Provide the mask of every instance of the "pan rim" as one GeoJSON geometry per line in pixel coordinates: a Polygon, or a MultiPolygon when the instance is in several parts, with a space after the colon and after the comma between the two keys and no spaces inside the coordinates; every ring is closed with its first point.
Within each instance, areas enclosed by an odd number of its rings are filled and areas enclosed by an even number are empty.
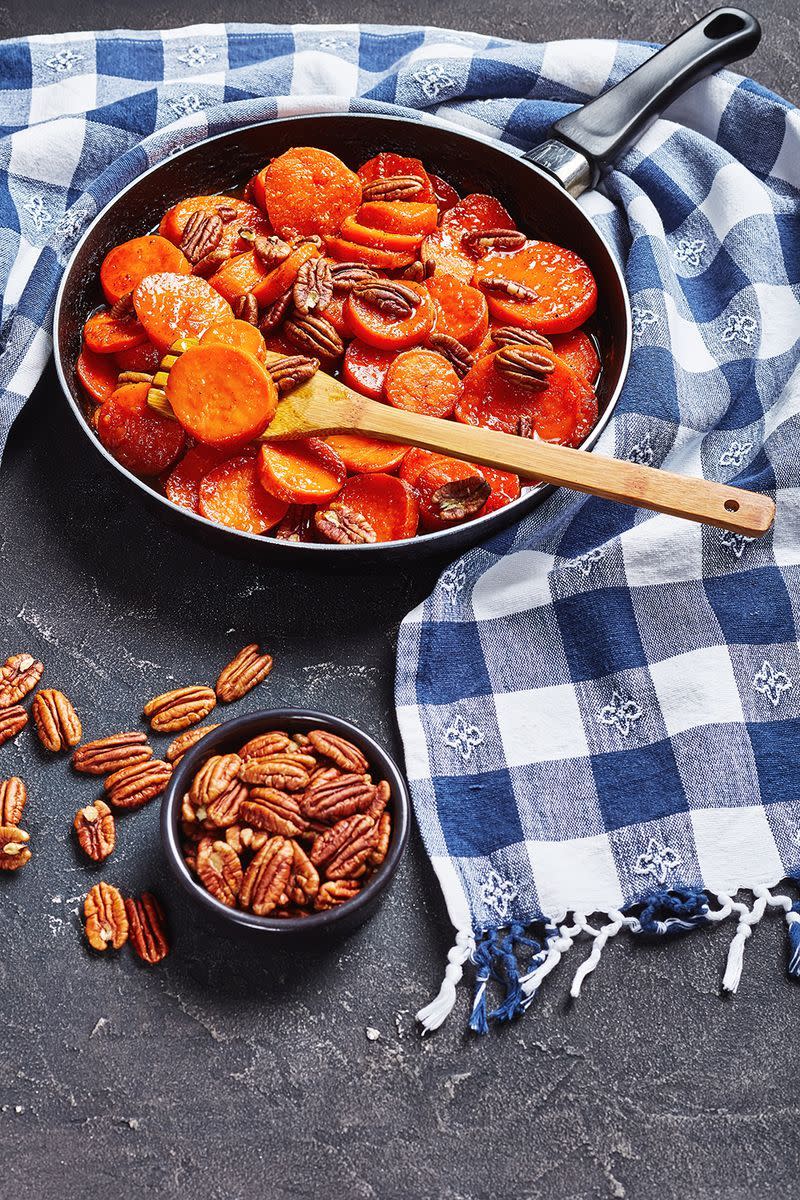
{"type": "MultiPolygon", "coordinates": [[[[96,227],[130,190],[178,159],[202,147],[252,130],[296,123],[327,117],[418,124],[419,120],[412,117],[383,113],[323,111],[250,122],[191,143],[141,172],[110,199],[90,222],[73,248],[63,273],[55,299],[52,325],[53,353],[59,384],[78,423],[87,438],[108,463],[149,498],[165,506],[168,513],[178,513],[217,534],[221,532],[258,547],[275,546],[285,553],[308,558],[333,552],[342,555],[374,556],[419,542],[430,548],[441,542],[446,546],[450,534],[460,526],[416,534],[414,538],[355,545],[289,542],[263,534],[254,534],[224,526],[174,503],[116,460],[93,433],[73,395],[65,373],[58,333],[63,300],[79,252],[96,227]]],[[[632,348],[632,319],[629,294],[622,269],[611,246],[590,215],[582,210],[575,199],[547,172],[525,157],[528,152],[421,113],[425,122],[451,135],[489,147],[524,165],[574,207],[584,220],[588,221],[606,253],[618,283],[623,303],[626,335],[620,362],[619,376],[604,411],[593,428],[580,445],[580,449],[591,452],[613,417],[628,373],[632,348]]],[[[457,551],[458,557],[482,542],[495,531],[497,513],[521,508],[521,512],[508,524],[515,525],[533,510],[535,496],[543,499],[556,489],[556,485],[541,483],[528,489],[508,505],[469,522],[470,530],[476,533],[471,547],[457,551]],[[483,533],[478,532],[482,526],[489,526],[483,533]]]]}

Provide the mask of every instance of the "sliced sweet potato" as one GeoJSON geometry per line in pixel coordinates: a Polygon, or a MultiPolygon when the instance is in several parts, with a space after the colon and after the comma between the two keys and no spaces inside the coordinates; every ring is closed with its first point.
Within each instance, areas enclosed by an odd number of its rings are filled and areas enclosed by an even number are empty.
{"type": "Polygon", "coordinates": [[[416,256],[414,251],[394,252],[369,246],[364,246],[340,237],[326,237],[326,247],[331,257],[337,261],[355,262],[382,270],[396,270],[407,266],[414,261],[416,256]]]}
{"type": "Polygon", "coordinates": [[[99,355],[84,347],[77,358],[76,373],[83,388],[94,401],[100,404],[104,403],[116,389],[119,369],[115,358],[105,354],[99,355]]]}
{"type": "Polygon", "coordinates": [[[381,201],[363,202],[356,215],[356,220],[363,226],[397,234],[413,235],[419,237],[431,233],[436,229],[438,217],[437,204],[399,201],[389,202],[381,201]]]}
{"type": "Polygon", "coordinates": [[[532,241],[516,252],[492,252],[482,257],[475,265],[474,283],[485,291],[492,316],[499,322],[536,330],[545,334],[570,332],[582,324],[594,313],[597,302],[597,286],[593,274],[582,258],[572,251],[548,242],[532,241]],[[491,286],[491,278],[500,278],[514,284],[519,284],[532,291],[531,299],[517,298],[491,286]]]}
{"type": "Polygon", "coordinates": [[[350,293],[345,307],[345,311],[353,333],[363,341],[380,349],[395,350],[405,349],[421,343],[433,327],[434,308],[426,288],[421,284],[404,282],[404,286],[411,288],[421,297],[421,302],[409,317],[398,320],[389,319],[386,314],[371,306],[355,292],[350,293]]]}
{"type": "Polygon", "coordinates": [[[225,231],[230,227],[238,232],[241,227],[249,227],[257,234],[271,232],[263,214],[253,205],[241,199],[223,194],[201,195],[184,198],[166,212],[159,225],[159,234],[177,245],[181,242],[186,224],[194,212],[201,211],[207,215],[219,214],[223,209],[225,231]],[[228,216],[232,210],[235,215],[230,220],[228,216]]]}
{"type": "Polygon", "coordinates": [[[478,515],[482,516],[506,506],[513,500],[519,498],[521,492],[520,477],[513,473],[482,465],[478,468],[491,488],[491,493],[478,515]]]}
{"type": "Polygon", "coordinates": [[[133,348],[148,340],[147,331],[133,313],[118,318],[112,317],[110,311],[106,310],[95,314],[88,319],[83,328],[84,345],[92,352],[100,355],[107,354],[116,354],[133,348]]]}
{"type": "Polygon", "coordinates": [[[208,279],[208,284],[230,304],[255,289],[266,278],[267,273],[260,260],[253,250],[247,250],[226,260],[208,279]]]}
{"type": "Polygon", "coordinates": [[[133,290],[133,305],[145,334],[163,353],[180,337],[200,337],[208,328],[222,321],[235,319],[229,305],[203,278],[171,273],[150,275],[133,290]]]}
{"type": "Polygon", "coordinates": [[[371,228],[360,223],[353,217],[347,217],[341,225],[341,237],[360,245],[391,252],[408,253],[415,254],[421,243],[423,235],[419,234],[397,233],[385,231],[377,228],[371,228]]]}
{"type": "Polygon", "coordinates": [[[267,493],[259,482],[255,452],[245,452],[226,460],[214,468],[205,476],[200,484],[198,502],[200,513],[208,519],[237,530],[253,534],[265,533],[281,521],[288,511],[288,505],[267,493]]]}
{"type": "Polygon", "coordinates": [[[487,355],[476,362],[462,382],[462,394],[455,407],[455,418],[464,423],[515,433],[520,432],[520,418],[529,419],[537,436],[542,439],[573,445],[580,441],[579,415],[593,398],[593,394],[585,381],[550,351],[541,350],[553,363],[553,370],[548,376],[547,386],[540,389],[524,388],[504,377],[494,366],[495,353],[487,355]]]}
{"type": "Polygon", "coordinates": [[[240,348],[221,344],[202,344],[184,351],[170,369],[165,391],[176,417],[183,427],[200,442],[219,448],[229,448],[243,446],[264,430],[274,415],[277,405],[277,391],[269,374],[253,355],[240,348]]]}
{"type": "Polygon", "coordinates": [[[417,529],[419,514],[418,505],[415,495],[404,481],[395,476],[382,473],[357,475],[348,480],[334,503],[346,507],[362,516],[373,529],[379,542],[400,540],[413,537],[417,529]]]}
{"type": "Polygon", "coordinates": [[[260,448],[258,463],[258,474],[262,487],[273,496],[290,504],[323,504],[333,499],[340,491],[347,473],[345,465],[337,453],[324,440],[317,438],[307,438],[302,440],[265,444],[260,448]]]}
{"type": "Polygon", "coordinates": [[[342,380],[350,387],[373,399],[382,399],[384,382],[389,367],[397,355],[397,350],[380,349],[355,338],[347,345],[342,365],[342,380]]]}
{"type": "Polygon", "coordinates": [[[410,449],[407,445],[369,438],[358,434],[337,434],[327,436],[325,441],[339,456],[348,471],[353,474],[366,474],[376,472],[392,473],[400,466],[410,449]]]}
{"type": "Polygon", "coordinates": [[[444,456],[439,456],[417,476],[414,488],[419,504],[421,521],[425,529],[432,531],[450,527],[477,516],[491,496],[491,486],[487,483],[482,468],[470,463],[444,456]]]}
{"type": "Polygon", "coordinates": [[[198,445],[189,449],[174,467],[165,481],[164,488],[166,496],[174,503],[193,512],[199,512],[199,489],[203,478],[223,460],[224,453],[209,446],[198,445]]]}
{"type": "Polygon", "coordinates": [[[435,200],[433,188],[429,177],[422,162],[417,158],[384,151],[376,155],[361,166],[358,170],[358,175],[363,185],[375,180],[401,176],[418,178],[422,185],[422,189],[414,199],[419,202],[431,203],[435,200]]]}
{"type": "Polygon", "coordinates": [[[488,306],[482,293],[459,278],[438,271],[425,283],[434,305],[435,313],[433,332],[454,337],[470,350],[478,345],[485,336],[488,328],[488,306]]]}
{"type": "Polygon", "coordinates": [[[178,247],[160,235],[148,235],[129,240],[116,246],[106,255],[100,268],[100,280],[107,302],[111,305],[132,291],[146,276],[166,272],[181,274],[191,274],[191,264],[178,247]]]}
{"type": "Polygon", "coordinates": [[[361,202],[361,181],[336,155],[314,147],[296,147],[273,159],[263,179],[263,193],[266,211],[275,230],[284,237],[293,238],[314,235],[332,235],[337,233],[344,219],[356,212],[361,202]]]}
{"type": "Polygon", "coordinates": [[[260,306],[265,307],[277,299],[292,286],[302,265],[310,259],[319,256],[319,249],[312,243],[302,243],[280,264],[262,276],[250,289],[260,306]]]}
{"type": "Polygon", "coordinates": [[[516,229],[515,223],[503,205],[493,197],[477,193],[470,195],[459,201],[443,215],[439,229],[424,240],[422,254],[436,263],[436,273],[442,272],[455,276],[467,283],[471,282],[477,258],[465,244],[464,237],[473,232],[495,228],[516,229]]]}
{"type": "Polygon", "coordinates": [[[148,340],[129,349],[117,352],[114,357],[120,371],[138,371],[150,374],[154,374],[158,369],[162,358],[162,352],[148,340]]]}
{"type": "Polygon", "coordinates": [[[392,406],[406,411],[444,418],[451,415],[461,392],[461,382],[453,367],[442,355],[428,349],[413,349],[398,355],[387,371],[384,387],[384,392],[387,402],[392,406]]]}
{"type": "Polygon", "coordinates": [[[551,338],[553,349],[564,362],[579,374],[585,378],[592,387],[596,382],[600,372],[601,362],[594,342],[583,330],[576,330],[570,333],[555,335],[551,338]]]}
{"type": "Polygon", "coordinates": [[[147,404],[148,383],[135,383],[121,386],[105,401],[99,411],[97,430],[101,443],[122,465],[137,475],[152,476],[160,474],[171,466],[183,451],[186,441],[185,433],[179,424],[153,411],[147,404]]]}
{"type": "Polygon", "coordinates": [[[412,447],[404,458],[399,471],[399,476],[413,488],[420,474],[433,462],[438,459],[448,457],[437,452],[425,450],[419,447],[412,447]]]}
{"type": "Polygon", "coordinates": [[[246,321],[237,319],[231,322],[227,321],[211,326],[202,336],[200,340],[201,344],[220,344],[234,347],[247,351],[255,357],[263,364],[266,360],[266,348],[262,334],[257,327],[246,321]]]}
{"type": "Polygon", "coordinates": [[[438,209],[439,214],[443,215],[451,209],[458,203],[460,198],[458,193],[455,188],[446,181],[440,177],[429,173],[429,179],[430,179],[438,209]]]}

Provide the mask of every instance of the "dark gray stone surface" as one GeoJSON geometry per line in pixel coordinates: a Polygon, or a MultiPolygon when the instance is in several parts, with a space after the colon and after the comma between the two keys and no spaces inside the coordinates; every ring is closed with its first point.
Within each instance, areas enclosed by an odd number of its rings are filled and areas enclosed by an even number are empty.
{"type": "MultiPolygon", "coordinates": [[[[120,821],[119,850],[101,874],[128,890],[154,885],[168,901],[175,951],[159,969],[141,969],[127,951],[106,961],[85,952],[76,910],[96,875],[79,860],[69,835],[72,816],[98,789],[43,753],[28,730],[0,752],[0,774],[20,773],[31,785],[27,821],[36,858],[24,871],[0,881],[0,985],[4,1032],[0,1054],[0,1196],[60,1200],[262,1196],[284,1200],[337,1196],[367,1200],[632,1197],[636,1200],[781,1200],[796,1189],[798,1108],[797,992],[785,978],[782,921],[764,921],[748,944],[741,991],[733,1002],[718,999],[730,926],[657,947],[613,942],[577,1005],[565,1003],[569,978],[585,947],[561,966],[526,1019],[481,1041],[463,1035],[466,994],[445,1029],[423,1042],[412,1014],[437,989],[450,939],[438,888],[416,837],[386,905],[370,924],[343,944],[301,954],[233,946],[202,925],[165,876],[154,806],[120,821]]],[[[396,749],[391,698],[394,635],[398,621],[433,586],[434,566],[386,577],[319,579],[236,562],[162,528],[87,452],[50,371],[14,431],[0,485],[0,652],[28,648],[45,658],[48,682],[70,692],[91,735],[132,725],[146,697],[174,683],[211,679],[232,650],[257,637],[276,655],[273,676],[235,711],[282,703],[316,706],[356,719],[396,749]]],[[[384,1],[361,6],[363,19],[427,20],[526,37],[622,34],[665,37],[690,18],[690,5],[580,2],[568,8],[422,2],[402,12],[384,1]]],[[[127,5],[12,1],[0,13],[2,34],[131,23],[147,26],[221,19],[347,20],[353,5],[299,1],[290,12],[266,2],[127,5]]],[[[751,69],[757,78],[791,96],[798,94],[798,43],[791,2],[760,6],[768,37],[751,69]]]]}

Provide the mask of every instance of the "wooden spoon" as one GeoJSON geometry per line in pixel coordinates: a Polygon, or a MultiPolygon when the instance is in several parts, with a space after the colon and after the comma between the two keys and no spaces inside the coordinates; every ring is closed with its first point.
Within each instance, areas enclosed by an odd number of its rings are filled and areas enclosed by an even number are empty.
{"type": "MultiPolygon", "coordinates": [[[[409,412],[366,398],[320,370],[279,403],[274,419],[258,439],[266,443],[307,436],[352,432],[412,445],[509,471],[544,482],[719,527],[753,537],[768,531],[774,519],[775,504],[769,497],[754,492],[554,444],[409,412]]],[[[169,404],[151,393],[149,404],[164,415],[173,416],[169,404]]],[[[284,357],[270,352],[268,362],[284,357]]]]}

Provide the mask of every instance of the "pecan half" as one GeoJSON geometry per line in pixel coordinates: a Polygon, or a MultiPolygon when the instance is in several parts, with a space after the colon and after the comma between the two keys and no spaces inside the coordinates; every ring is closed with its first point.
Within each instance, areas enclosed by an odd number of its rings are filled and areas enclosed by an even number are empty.
{"type": "Polygon", "coordinates": [[[320,360],[314,357],[302,355],[294,355],[272,360],[267,366],[267,370],[273,381],[279,394],[284,395],[312,378],[320,368],[320,360]]]}
{"type": "Polygon", "coordinates": [[[243,745],[238,752],[241,759],[260,758],[275,754],[283,754],[290,751],[293,747],[292,739],[288,734],[278,731],[269,731],[256,736],[243,745]]]}
{"type": "Polygon", "coordinates": [[[130,765],[114,772],[107,777],[104,784],[109,801],[113,807],[120,809],[138,809],[163,792],[173,772],[170,764],[158,759],[150,759],[144,762],[130,765]]]}
{"type": "Polygon", "coordinates": [[[459,378],[463,378],[474,364],[475,358],[462,343],[452,336],[440,333],[431,335],[428,340],[428,347],[437,352],[450,362],[459,378]]]}
{"type": "Polygon", "coordinates": [[[7,708],[18,704],[37,684],[44,670],[44,665],[27,652],[11,655],[0,669],[0,708],[7,708]]]}
{"type": "Polygon", "coordinates": [[[249,758],[244,761],[239,773],[239,778],[245,783],[291,792],[304,790],[309,783],[309,772],[296,756],[284,755],[272,755],[262,758],[249,758]]]}
{"type": "Polygon", "coordinates": [[[137,319],[134,310],[132,295],[132,289],[117,299],[110,307],[109,314],[115,321],[122,321],[127,320],[132,322],[137,319]]]}
{"type": "Polygon", "coordinates": [[[165,758],[175,767],[187,751],[204,737],[208,733],[217,728],[219,724],[211,724],[204,726],[191,728],[179,734],[170,744],[165,753],[165,758]]]}
{"type": "Polygon", "coordinates": [[[296,310],[306,315],[314,310],[323,311],[333,299],[333,282],[330,262],[322,257],[315,257],[304,262],[300,267],[293,286],[293,300],[296,310]]]}
{"type": "Polygon", "coordinates": [[[397,278],[414,282],[421,282],[433,276],[435,269],[435,262],[430,256],[426,256],[424,260],[421,258],[416,260],[401,270],[397,274],[397,278]]]}
{"type": "Polygon", "coordinates": [[[340,879],[323,883],[315,897],[314,906],[317,911],[329,910],[355,898],[361,890],[361,884],[355,879],[340,879]]]}
{"type": "Polygon", "coordinates": [[[291,246],[283,239],[276,235],[260,235],[255,237],[252,245],[254,251],[265,270],[270,271],[287,259],[291,253],[291,246]]]}
{"type": "Polygon", "coordinates": [[[125,899],[125,909],[129,924],[129,941],[137,956],[147,964],[153,965],[164,959],[170,950],[166,935],[166,924],[164,911],[160,903],[152,893],[144,892],[139,898],[125,899]]]}
{"type": "Polygon", "coordinates": [[[199,685],[175,689],[152,699],[144,706],[144,714],[149,720],[152,728],[158,732],[175,732],[201,722],[212,710],[216,704],[216,696],[211,688],[199,685]]]}
{"type": "Polygon", "coordinates": [[[334,327],[328,319],[321,315],[308,314],[294,316],[286,322],[284,329],[285,336],[294,344],[311,355],[329,359],[338,358],[344,351],[344,343],[334,327]]]}
{"type": "Polygon", "coordinates": [[[509,299],[522,302],[532,302],[540,299],[539,294],[527,286],[516,281],[507,279],[499,275],[488,274],[480,282],[480,286],[486,290],[492,292],[505,294],[509,299]]]}
{"type": "Polygon", "coordinates": [[[0,826],[17,826],[20,820],[27,800],[27,790],[24,781],[18,777],[12,777],[0,781],[0,826]]]}
{"type": "Polygon", "coordinates": [[[29,714],[19,705],[13,705],[5,708],[0,708],[0,746],[18,734],[27,723],[29,714]]]}
{"type": "Polygon", "coordinates": [[[259,324],[259,328],[262,334],[269,334],[278,328],[284,319],[292,305],[292,291],[289,289],[263,310],[259,324]]]}
{"type": "Polygon", "coordinates": [[[375,822],[364,814],[356,814],[339,821],[324,833],[315,838],[311,848],[310,859],[318,867],[323,867],[328,879],[353,878],[366,861],[377,840],[377,827],[375,822]]]}
{"type": "Polygon", "coordinates": [[[197,846],[196,857],[196,871],[201,881],[211,895],[228,907],[235,907],[242,885],[243,876],[242,865],[236,852],[226,842],[208,837],[203,839],[197,846]]]}
{"type": "Polygon", "coordinates": [[[314,514],[316,510],[313,505],[290,505],[286,515],[280,523],[273,529],[271,536],[275,539],[297,543],[304,543],[312,541],[314,528],[314,514]]]}
{"type": "Polygon", "coordinates": [[[254,787],[250,792],[249,797],[243,801],[240,811],[241,819],[247,825],[259,830],[288,837],[296,836],[305,830],[306,825],[298,798],[284,791],[269,787],[254,787]]]}
{"type": "Polygon", "coordinates": [[[221,268],[224,263],[233,256],[231,248],[227,248],[224,246],[219,246],[199,260],[192,268],[192,274],[207,278],[221,268]]]}
{"type": "Polygon", "coordinates": [[[252,292],[248,292],[236,298],[231,306],[235,317],[251,324],[257,326],[259,322],[259,311],[258,302],[252,292]]]}
{"type": "Polygon", "coordinates": [[[79,772],[96,775],[105,775],[127,766],[146,761],[153,757],[153,751],[148,742],[146,734],[140,731],[132,731],[112,735],[86,743],[75,750],[72,756],[72,765],[79,772]]]}
{"type": "Polygon", "coordinates": [[[365,778],[363,774],[343,774],[332,780],[317,784],[303,793],[303,814],[309,818],[331,823],[359,812],[368,812],[374,798],[375,786],[365,778]]]}
{"type": "Polygon", "coordinates": [[[382,864],[388,851],[391,832],[391,819],[389,814],[384,812],[377,822],[377,837],[374,845],[367,859],[367,865],[375,869],[382,864]]]}
{"type": "Polygon", "coordinates": [[[144,372],[143,371],[124,371],[120,372],[117,378],[117,386],[130,383],[140,383],[145,382],[152,385],[154,377],[153,374],[144,372]]]}
{"type": "Polygon", "coordinates": [[[13,825],[0,825],[0,870],[12,871],[21,868],[31,859],[31,852],[28,847],[29,833],[13,825]]]}
{"type": "Polygon", "coordinates": [[[527,345],[540,346],[547,349],[552,350],[552,344],[550,340],[536,330],[524,329],[511,326],[499,326],[491,331],[491,339],[497,346],[518,345],[527,345]]]}
{"type": "Polygon", "coordinates": [[[77,745],[82,735],[81,723],[70,700],[58,689],[41,689],[33,699],[32,712],[40,741],[44,748],[52,752],[57,752],[77,745]]]}
{"type": "Polygon", "coordinates": [[[377,271],[358,262],[344,261],[330,264],[333,292],[349,292],[353,287],[370,280],[375,280],[379,278],[377,271]]]}
{"type": "Polygon", "coordinates": [[[493,357],[494,369],[505,378],[524,388],[537,389],[547,386],[547,377],[554,369],[554,362],[536,346],[507,345],[495,353],[493,357]]]}
{"type": "Polygon", "coordinates": [[[526,235],[520,231],[504,228],[492,228],[483,230],[479,229],[466,234],[461,243],[480,256],[492,251],[511,251],[520,249],[527,241],[526,235]]]}
{"type": "Polygon", "coordinates": [[[381,201],[414,200],[424,189],[425,185],[423,180],[415,176],[398,175],[375,179],[362,186],[362,201],[381,201]]]}
{"type": "Polygon", "coordinates": [[[257,643],[251,643],[243,648],[222,671],[217,680],[215,689],[218,700],[229,703],[241,698],[266,678],[272,669],[273,659],[271,655],[262,653],[257,643]]]}
{"type": "Polygon", "coordinates": [[[373,820],[378,821],[383,815],[391,797],[391,788],[387,781],[383,780],[376,786],[373,799],[367,813],[373,820]]]}
{"type": "Polygon", "coordinates": [[[128,938],[129,924],[122,896],[116,887],[102,881],[94,886],[84,900],[85,932],[90,945],[98,951],[105,951],[109,946],[118,951],[128,938]]]}
{"type": "Polygon", "coordinates": [[[313,902],[318,892],[320,884],[319,874],[308,856],[303,849],[297,842],[292,842],[293,858],[288,882],[286,886],[285,900],[297,906],[304,906],[313,902]]]}
{"type": "Polygon", "coordinates": [[[354,292],[362,302],[382,313],[392,320],[403,320],[411,316],[414,311],[422,302],[422,298],[414,289],[399,281],[379,280],[361,283],[354,288],[354,292]]]}
{"type": "Polygon", "coordinates": [[[115,821],[110,808],[101,799],[78,810],[73,823],[79,845],[83,851],[92,861],[101,862],[113,852],[115,845],[115,821]]]}
{"type": "Polygon", "coordinates": [[[327,540],[340,544],[371,544],[377,542],[377,534],[370,522],[361,514],[342,504],[316,510],[314,522],[317,529],[327,540]]]}
{"type": "Polygon", "coordinates": [[[483,476],[476,475],[463,479],[453,480],[444,484],[434,492],[431,501],[432,508],[441,518],[451,520],[461,520],[480,511],[491,493],[491,487],[483,476]]]}
{"type": "Polygon", "coordinates": [[[317,753],[330,760],[343,771],[362,774],[368,769],[368,761],[359,748],[348,740],[334,733],[323,730],[310,730],[307,736],[312,747],[317,753]]]}
{"type": "Polygon", "coordinates": [[[256,854],[245,872],[240,893],[240,903],[243,908],[250,908],[257,916],[265,916],[278,906],[287,886],[294,859],[293,844],[283,837],[277,836],[270,839],[256,854]]]}
{"type": "Polygon", "coordinates": [[[311,245],[322,251],[326,247],[323,239],[320,235],[312,234],[298,238],[294,244],[295,249],[296,248],[303,245],[311,245]]]}
{"type": "Polygon", "coordinates": [[[191,214],[184,228],[180,244],[180,249],[188,260],[193,264],[197,263],[217,247],[222,237],[223,231],[223,220],[217,212],[210,213],[197,210],[191,214]]]}
{"type": "Polygon", "coordinates": [[[532,416],[528,413],[523,413],[518,416],[516,423],[515,433],[519,436],[527,438],[533,438],[535,433],[535,428],[532,416]]]}
{"type": "Polygon", "coordinates": [[[239,773],[243,762],[236,753],[212,756],[203,765],[194,779],[189,795],[189,801],[199,817],[200,810],[204,811],[203,820],[216,827],[223,828],[237,822],[240,805],[247,796],[247,790],[239,779],[239,773]]]}

